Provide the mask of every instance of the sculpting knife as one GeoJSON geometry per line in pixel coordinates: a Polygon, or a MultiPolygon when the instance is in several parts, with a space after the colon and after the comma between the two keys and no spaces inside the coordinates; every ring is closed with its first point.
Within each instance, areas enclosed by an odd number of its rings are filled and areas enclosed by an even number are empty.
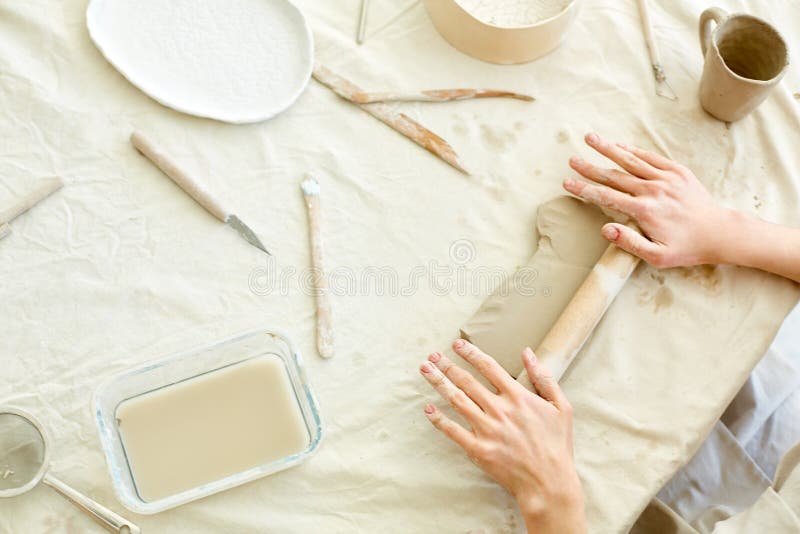
{"type": "Polygon", "coordinates": [[[311,255],[317,314],[317,346],[319,354],[324,358],[330,358],[334,355],[333,335],[331,321],[332,314],[324,268],[321,226],[320,185],[314,177],[308,175],[301,185],[307,208],[309,224],[309,233],[311,248],[311,255]]]}
{"type": "Polygon", "coordinates": [[[162,152],[153,141],[140,132],[134,132],[131,136],[131,142],[138,151],[153,163],[179,187],[214,217],[233,228],[249,243],[269,255],[269,252],[254,232],[234,214],[228,210],[218,201],[214,198],[194,179],[177,166],[168,155],[162,152]]]}

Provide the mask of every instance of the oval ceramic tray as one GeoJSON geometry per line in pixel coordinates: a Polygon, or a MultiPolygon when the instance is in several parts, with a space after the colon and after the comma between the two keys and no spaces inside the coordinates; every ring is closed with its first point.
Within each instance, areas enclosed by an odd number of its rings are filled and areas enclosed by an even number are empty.
{"type": "Polygon", "coordinates": [[[110,63],[133,84],[161,104],[185,113],[232,123],[250,123],[268,119],[288,108],[300,95],[310,79],[313,62],[313,37],[305,18],[295,6],[286,0],[205,0],[201,2],[190,0],[91,0],[87,9],[87,26],[91,39],[110,63]]]}

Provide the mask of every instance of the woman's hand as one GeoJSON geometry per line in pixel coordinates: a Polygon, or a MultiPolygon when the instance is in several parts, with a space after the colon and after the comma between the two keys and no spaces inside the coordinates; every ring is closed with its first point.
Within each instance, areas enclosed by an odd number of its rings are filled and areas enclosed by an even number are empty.
{"type": "Polygon", "coordinates": [[[572,408],[551,374],[536,358],[529,347],[522,354],[524,366],[539,394],[530,392],[510,376],[495,360],[464,340],[455,340],[453,350],[484,376],[497,391],[491,391],[469,373],[438,352],[432,353],[419,370],[440,395],[452,405],[471,427],[467,429],[447,417],[431,403],[423,411],[434,426],[464,449],[470,459],[514,496],[520,507],[529,532],[546,533],[586,532],[582,490],[573,462],[572,437],[572,408]]]}
{"type": "Polygon", "coordinates": [[[726,245],[734,237],[725,231],[735,224],[734,213],[717,205],[703,185],[689,169],[662,156],[639,148],[609,142],[592,133],[584,138],[588,145],[627,171],[597,167],[579,158],[573,157],[569,166],[591,182],[568,179],[564,183],[564,188],[571,193],[593,204],[619,212],[630,217],[641,229],[642,235],[623,224],[609,223],[603,227],[602,233],[605,238],[656,267],[669,267],[724,262],[722,255],[726,245]]]}

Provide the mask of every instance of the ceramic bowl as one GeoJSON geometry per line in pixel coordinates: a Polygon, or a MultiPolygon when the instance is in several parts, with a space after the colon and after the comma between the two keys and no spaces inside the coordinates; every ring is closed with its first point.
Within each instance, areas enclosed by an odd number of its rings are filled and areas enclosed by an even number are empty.
{"type": "Polygon", "coordinates": [[[562,42],[567,30],[575,18],[582,0],[574,0],[556,15],[533,24],[515,27],[503,27],[482,21],[462,7],[456,0],[424,0],[424,4],[434,25],[440,34],[453,46],[464,53],[484,61],[501,64],[514,64],[530,62],[546,54],[554,49],[562,42]]]}

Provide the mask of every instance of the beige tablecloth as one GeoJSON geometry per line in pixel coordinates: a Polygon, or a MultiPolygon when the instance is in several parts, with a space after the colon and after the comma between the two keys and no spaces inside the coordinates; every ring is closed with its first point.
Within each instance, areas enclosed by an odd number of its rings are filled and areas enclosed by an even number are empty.
{"type": "MultiPolygon", "coordinates": [[[[444,348],[490,292],[474,273],[479,268],[511,272],[533,252],[535,206],[559,193],[571,153],[589,155],[580,138],[588,130],[658,149],[692,167],[719,201],[781,223],[799,224],[800,73],[794,66],[769,101],[743,122],[728,127],[701,112],[695,96],[702,65],[695,27],[703,2],[650,2],[666,71],[680,97],[678,104],[657,98],[634,1],[588,0],[562,48],[532,64],[510,67],[485,64],[457,53],[434,31],[420,3],[374,0],[366,45],[357,48],[353,41],[359,1],[299,1],[314,28],[319,59],[370,89],[493,85],[533,93],[537,102],[493,101],[401,105],[402,109],[448,139],[477,172],[463,176],[313,81],[292,109],[265,124],[235,126],[183,116],[151,101],[108,65],[89,40],[84,26],[85,1],[59,1],[3,2],[0,11],[0,205],[27,191],[37,178],[59,173],[68,183],[64,190],[13,223],[13,234],[0,241],[1,360],[0,401],[35,411],[53,435],[53,470],[65,480],[118,510],[90,410],[93,391],[107,376],[153,358],[256,327],[273,325],[291,333],[305,356],[328,426],[320,453],[300,467],[163,514],[135,518],[149,532],[518,532],[523,527],[512,499],[477,470],[456,447],[431,430],[420,409],[435,397],[415,370],[428,351],[444,348]],[[327,253],[338,284],[333,297],[338,356],[323,362],[315,355],[313,299],[305,288],[309,257],[305,213],[297,183],[312,169],[322,180],[327,253]],[[129,146],[128,136],[135,127],[150,133],[253,226],[277,257],[274,264],[200,209],[129,146]]],[[[594,532],[624,532],[665,481],[693,453],[768,344],[800,293],[796,285],[763,273],[731,267],[656,272],[647,266],[639,268],[562,382],[576,409],[576,456],[594,532]],[[653,296],[665,286],[673,298],[669,306],[653,296]]],[[[87,532],[99,528],[45,488],[0,504],[0,532],[87,532]]],[[[794,57],[800,26],[795,1],[720,1],[722,7],[762,14],[790,36],[794,57]]]]}

